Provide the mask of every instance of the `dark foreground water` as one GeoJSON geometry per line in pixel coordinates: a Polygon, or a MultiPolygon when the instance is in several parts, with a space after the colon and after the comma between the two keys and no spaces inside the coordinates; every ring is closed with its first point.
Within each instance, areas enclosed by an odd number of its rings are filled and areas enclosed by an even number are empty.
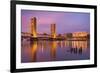
{"type": "Polygon", "coordinates": [[[35,41],[31,42],[26,40],[23,40],[21,46],[22,46],[21,51],[21,62],[23,63],[34,62],[38,62],[53,61],[63,61],[67,60],[65,61],[70,60],[86,60],[90,58],[90,50],[89,41],[65,41],[67,40],[63,41],[44,41],[46,40],[42,41],[35,41]]]}

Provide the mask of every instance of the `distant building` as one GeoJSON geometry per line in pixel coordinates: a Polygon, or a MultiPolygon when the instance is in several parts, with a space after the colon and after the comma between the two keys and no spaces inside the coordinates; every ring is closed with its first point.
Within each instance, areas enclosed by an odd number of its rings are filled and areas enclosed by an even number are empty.
{"type": "Polygon", "coordinates": [[[56,38],[56,24],[51,24],[51,36],[52,38],[56,38]]]}
{"type": "Polygon", "coordinates": [[[72,38],[72,33],[67,33],[66,37],[67,35],[67,38],[72,38]]]}
{"type": "Polygon", "coordinates": [[[87,32],[74,32],[73,34],[72,32],[72,37],[86,37],[90,34],[87,32]]]}
{"type": "Polygon", "coordinates": [[[32,17],[34,18],[31,18],[31,33],[33,37],[37,37],[37,22],[36,17],[32,17]]]}
{"type": "Polygon", "coordinates": [[[91,35],[87,32],[74,32],[72,33],[68,33],[64,34],[64,37],[68,40],[89,40],[90,36],[91,35]]]}
{"type": "Polygon", "coordinates": [[[63,35],[65,36],[64,37],[68,40],[70,40],[72,37],[72,33],[67,33],[63,35]]]}

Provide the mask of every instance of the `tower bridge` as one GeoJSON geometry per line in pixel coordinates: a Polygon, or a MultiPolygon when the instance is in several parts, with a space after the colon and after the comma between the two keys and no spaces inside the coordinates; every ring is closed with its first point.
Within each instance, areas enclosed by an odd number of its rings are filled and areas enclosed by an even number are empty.
{"type": "MultiPolygon", "coordinates": [[[[81,37],[84,36],[84,34],[87,35],[87,33],[82,33],[82,32],[80,33],[79,31],[78,33],[71,33],[72,36],[70,36],[69,38],[68,37],[63,36],[63,34],[61,36],[59,36],[56,34],[56,24],[55,23],[51,24],[50,30],[51,29],[51,34],[40,34],[40,33],[37,33],[37,20],[36,17],[33,17],[30,19],[30,27],[29,27],[29,31],[28,32],[21,32],[21,38],[23,40],[23,39],[36,39],[36,40],[66,40],[67,39],[67,40],[86,40],[87,39],[87,36],[84,37],[81,37]],[[72,37],[73,36],[73,37],[72,37]]],[[[67,34],[68,35],[68,34],[67,34]]]]}
{"type": "Polygon", "coordinates": [[[27,38],[31,38],[31,39],[53,39],[56,38],[56,24],[51,24],[51,34],[49,35],[49,34],[39,34],[37,33],[37,20],[36,17],[32,17],[30,22],[29,32],[21,32],[21,35],[23,40],[24,38],[27,39],[27,38]],[[29,33],[29,32],[31,32],[29,33]]]}

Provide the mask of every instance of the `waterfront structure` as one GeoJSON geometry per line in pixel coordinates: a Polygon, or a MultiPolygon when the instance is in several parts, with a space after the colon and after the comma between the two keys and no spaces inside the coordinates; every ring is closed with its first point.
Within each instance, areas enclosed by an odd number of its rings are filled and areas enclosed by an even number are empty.
{"type": "Polygon", "coordinates": [[[73,40],[89,40],[89,36],[90,37],[88,32],[76,32],[72,33],[72,36],[73,40]]]}
{"type": "Polygon", "coordinates": [[[51,38],[56,38],[56,24],[51,24],[51,38]]]}
{"type": "Polygon", "coordinates": [[[90,34],[87,32],[74,32],[73,34],[72,32],[72,37],[86,37],[90,34]]]}
{"type": "Polygon", "coordinates": [[[67,40],[89,40],[90,38],[90,36],[88,32],[74,32],[72,33],[68,33],[64,34],[64,38],[65,36],[67,40]]]}

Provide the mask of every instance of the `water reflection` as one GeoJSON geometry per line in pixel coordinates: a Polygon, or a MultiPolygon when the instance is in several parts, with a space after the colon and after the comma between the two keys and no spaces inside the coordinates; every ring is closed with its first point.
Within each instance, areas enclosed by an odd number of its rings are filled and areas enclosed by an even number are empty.
{"type": "Polygon", "coordinates": [[[21,62],[37,62],[52,61],[56,61],[71,60],[82,60],[89,59],[90,57],[90,52],[89,41],[65,41],[67,40],[61,41],[48,41],[44,40],[38,41],[32,41],[32,42],[25,40],[27,41],[22,41],[21,57],[21,62]]]}
{"type": "Polygon", "coordinates": [[[53,41],[49,44],[51,44],[51,48],[50,52],[52,60],[55,60],[56,56],[56,49],[57,51],[56,47],[57,49],[57,45],[56,41],[53,41]]]}
{"type": "Polygon", "coordinates": [[[31,45],[32,54],[33,58],[32,56],[32,61],[35,62],[36,60],[37,48],[37,41],[35,41],[29,44],[31,44],[30,47],[31,45]]]}

